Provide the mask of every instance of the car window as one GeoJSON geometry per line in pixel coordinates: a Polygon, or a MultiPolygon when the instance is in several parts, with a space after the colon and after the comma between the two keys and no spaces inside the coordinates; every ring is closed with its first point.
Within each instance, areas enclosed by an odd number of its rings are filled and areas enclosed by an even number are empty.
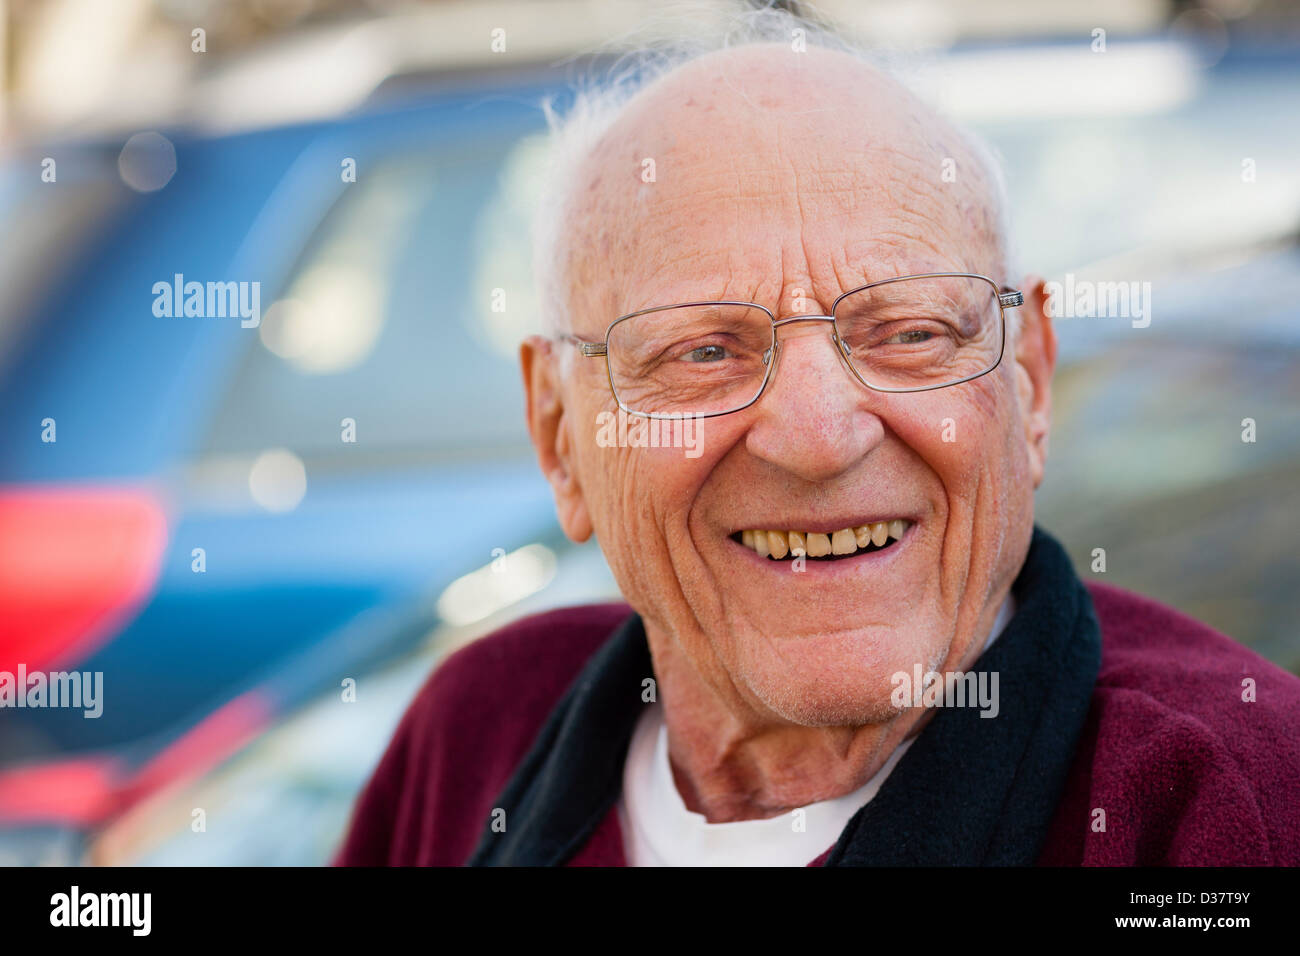
{"type": "Polygon", "coordinates": [[[364,166],[316,231],[283,290],[262,302],[262,322],[215,418],[204,449],[205,456],[243,455],[278,446],[318,462],[346,454],[389,461],[518,451],[526,442],[516,350],[534,312],[528,228],[542,141],[535,135],[511,141],[409,150],[364,166]],[[341,439],[348,419],[355,423],[356,443],[341,439]]]}

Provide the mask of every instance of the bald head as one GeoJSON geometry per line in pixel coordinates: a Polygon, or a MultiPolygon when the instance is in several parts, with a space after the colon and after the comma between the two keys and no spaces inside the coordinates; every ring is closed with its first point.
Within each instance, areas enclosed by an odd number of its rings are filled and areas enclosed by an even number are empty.
{"type": "Polygon", "coordinates": [[[763,43],[710,52],[660,77],[632,98],[575,167],[555,264],[568,328],[597,337],[618,314],[668,302],[717,297],[757,301],[778,312],[826,309],[839,292],[873,279],[918,271],[972,271],[1008,279],[997,176],[968,137],[895,81],[851,54],[815,47],[796,53],[788,43],[763,43]]]}

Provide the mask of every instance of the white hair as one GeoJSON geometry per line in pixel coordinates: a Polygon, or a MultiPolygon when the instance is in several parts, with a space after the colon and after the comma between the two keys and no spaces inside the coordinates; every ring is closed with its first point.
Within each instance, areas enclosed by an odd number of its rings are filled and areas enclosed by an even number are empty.
{"type": "MultiPolygon", "coordinates": [[[[582,185],[580,167],[637,93],[659,79],[702,56],[722,49],[776,42],[787,44],[800,32],[808,47],[845,53],[907,87],[888,55],[858,47],[838,32],[808,17],[770,6],[720,12],[719,5],[686,2],[643,24],[638,33],[652,37],[619,56],[603,77],[583,75],[573,84],[571,106],[561,114],[553,94],[541,103],[551,133],[548,160],[533,226],[533,258],[543,332],[553,335],[566,330],[569,288],[567,240],[572,231],[565,228],[582,185]]],[[[964,125],[948,120],[985,172],[991,189],[1003,275],[993,277],[1003,282],[1018,282],[1011,237],[1009,206],[1000,156],[992,145],[964,125]]],[[[636,41],[629,37],[613,41],[607,46],[625,46],[636,41]]],[[[1012,332],[1018,331],[1018,312],[1011,311],[1012,332]]]]}

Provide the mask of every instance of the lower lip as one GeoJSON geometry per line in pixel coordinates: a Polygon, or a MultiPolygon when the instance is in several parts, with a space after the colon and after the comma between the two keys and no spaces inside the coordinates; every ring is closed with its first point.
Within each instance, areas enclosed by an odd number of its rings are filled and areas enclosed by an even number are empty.
{"type": "Polygon", "coordinates": [[[852,574],[857,569],[868,569],[875,572],[884,568],[909,545],[918,526],[913,520],[902,537],[894,541],[889,547],[869,553],[858,553],[832,561],[809,559],[803,562],[802,571],[792,572],[793,559],[774,560],[760,554],[741,543],[728,538],[729,543],[749,556],[750,561],[772,570],[788,573],[822,575],[833,574],[852,574]]]}

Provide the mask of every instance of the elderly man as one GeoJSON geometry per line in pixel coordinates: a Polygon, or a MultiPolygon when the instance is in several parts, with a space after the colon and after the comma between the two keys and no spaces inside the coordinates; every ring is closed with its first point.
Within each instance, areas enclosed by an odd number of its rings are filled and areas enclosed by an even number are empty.
{"type": "Polygon", "coordinates": [[[543,270],[554,278],[552,332],[522,346],[528,425],[564,530],[575,542],[597,537],[628,604],[563,610],[518,622],[452,655],[416,698],[364,794],[338,861],[349,864],[865,865],[878,864],[1300,864],[1300,681],[1220,635],[1140,597],[1079,581],[1060,545],[1033,524],[1033,495],[1046,467],[1055,343],[1042,281],[1010,276],[998,175],[977,143],[859,58],[835,49],[752,42],[696,56],[665,71],[606,116],[580,106],[561,145],[563,228],[542,231],[543,270]],[[649,426],[693,442],[629,440],[649,426]]]}

